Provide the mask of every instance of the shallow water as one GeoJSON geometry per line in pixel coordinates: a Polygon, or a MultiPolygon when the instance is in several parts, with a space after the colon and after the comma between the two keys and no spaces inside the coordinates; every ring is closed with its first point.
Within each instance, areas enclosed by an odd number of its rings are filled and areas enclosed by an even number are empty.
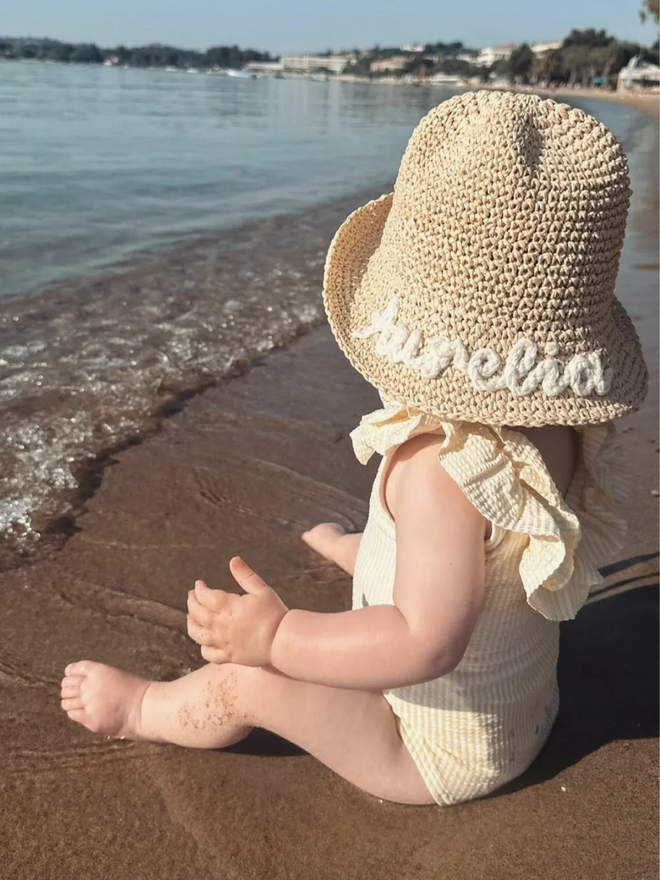
{"type": "Polygon", "coordinates": [[[38,288],[57,278],[84,275],[104,269],[140,249],[153,247],[192,233],[302,208],[388,180],[396,166],[411,130],[422,114],[452,92],[436,89],[373,89],[366,85],[263,78],[258,80],[146,70],[0,62],[0,254],[2,258],[1,296],[38,288]]]}
{"type": "MultiPolygon", "coordinates": [[[[176,396],[223,379],[274,346],[283,344],[323,320],[320,293],[323,261],[332,233],[350,211],[390,186],[409,135],[422,114],[452,93],[435,88],[393,87],[283,80],[247,80],[141,71],[0,63],[0,253],[0,528],[12,557],[35,551],[41,534],[72,510],[96,456],[151,431],[176,396]]],[[[621,105],[583,101],[578,104],[604,121],[633,153],[649,129],[645,116],[621,105]]]]}

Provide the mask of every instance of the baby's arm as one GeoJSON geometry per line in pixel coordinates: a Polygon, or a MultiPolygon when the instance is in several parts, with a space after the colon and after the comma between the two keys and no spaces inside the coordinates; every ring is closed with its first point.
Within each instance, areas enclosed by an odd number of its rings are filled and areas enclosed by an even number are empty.
{"type": "Polygon", "coordinates": [[[483,603],[486,522],[440,465],[436,457],[441,440],[429,436],[414,438],[400,449],[386,486],[386,499],[396,521],[397,557],[393,604],[333,614],[288,610],[275,591],[237,557],[230,564],[231,572],[245,591],[245,596],[211,589],[199,581],[188,597],[188,632],[202,647],[202,656],[211,662],[258,666],[270,665],[294,679],[331,686],[367,690],[382,690],[437,678],[454,669],[466,649],[483,603]]]}
{"type": "Polygon", "coordinates": [[[355,564],[362,533],[346,533],[342,526],[336,523],[321,523],[303,534],[302,539],[315,551],[336,564],[350,575],[354,574],[355,564]]]}
{"type": "Polygon", "coordinates": [[[483,598],[485,521],[437,461],[437,450],[442,440],[430,436],[412,440],[403,455],[395,496],[389,503],[396,522],[397,562],[393,605],[371,607],[337,614],[321,614],[294,609],[288,612],[279,625],[271,649],[271,665],[292,678],[332,686],[376,691],[432,679],[451,671],[461,659],[478,618],[483,598]]]}

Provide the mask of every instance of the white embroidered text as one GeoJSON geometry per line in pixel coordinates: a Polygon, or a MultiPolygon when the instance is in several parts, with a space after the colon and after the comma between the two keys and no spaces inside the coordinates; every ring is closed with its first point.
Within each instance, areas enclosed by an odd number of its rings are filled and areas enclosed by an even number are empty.
{"type": "Polygon", "coordinates": [[[555,396],[563,393],[570,387],[577,396],[588,396],[594,392],[601,396],[610,390],[612,379],[612,369],[603,367],[600,351],[576,354],[563,366],[555,356],[559,352],[556,343],[548,343],[540,360],[537,344],[523,337],[515,343],[507,356],[501,372],[502,357],[492,348],[481,348],[470,355],[462,341],[453,341],[441,336],[432,338],[422,347],[421,331],[397,324],[398,300],[395,295],[382,312],[373,311],[370,325],[354,333],[354,337],[362,339],[377,335],[376,352],[392,363],[402,363],[428,379],[437,378],[451,365],[466,373],[475,389],[490,392],[508,388],[515,396],[527,396],[541,388],[546,395],[555,396]]]}

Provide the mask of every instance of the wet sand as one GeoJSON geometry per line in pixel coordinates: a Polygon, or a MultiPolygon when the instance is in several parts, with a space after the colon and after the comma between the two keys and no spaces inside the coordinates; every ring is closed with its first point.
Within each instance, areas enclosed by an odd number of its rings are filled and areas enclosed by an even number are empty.
{"type": "Polygon", "coordinates": [[[584,98],[609,101],[626,105],[640,110],[657,120],[660,95],[657,91],[629,90],[606,91],[596,88],[576,88],[561,87],[554,89],[532,89],[535,93],[556,99],[563,98],[584,98]]]}
{"type": "Polygon", "coordinates": [[[630,229],[635,241],[622,273],[654,378],[646,405],[622,425],[633,462],[633,492],[628,507],[630,533],[621,557],[606,568],[607,585],[563,631],[560,667],[561,715],[547,746],[526,776],[485,800],[448,809],[407,807],[379,802],[341,780],[309,756],[261,731],[224,753],[102,739],[69,722],[59,707],[59,681],[65,663],[88,656],[159,680],[175,677],[200,664],[197,648],[185,635],[185,595],[196,577],[231,588],[226,562],[239,550],[291,605],[326,612],[349,607],[350,579],[310,553],[298,534],[316,521],[334,519],[357,529],[364,524],[373,469],[356,464],[347,433],[378,402],[374,391],[348,366],[325,327],[263,360],[244,375],[187,401],[156,435],[107,461],[96,490],[63,548],[37,563],[3,573],[0,594],[0,859],[3,877],[19,880],[78,877],[213,880],[363,878],[490,880],[537,877],[612,880],[657,878],[657,588],[658,545],[656,488],[658,471],[657,137],[633,161],[646,163],[648,187],[637,194],[630,229]]]}

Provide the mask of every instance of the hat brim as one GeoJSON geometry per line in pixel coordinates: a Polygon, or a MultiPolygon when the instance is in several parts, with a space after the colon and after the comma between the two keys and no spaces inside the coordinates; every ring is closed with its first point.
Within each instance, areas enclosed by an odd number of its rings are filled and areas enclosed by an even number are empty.
{"type": "Polygon", "coordinates": [[[355,368],[370,381],[361,364],[361,360],[355,351],[355,340],[353,335],[356,325],[351,316],[353,299],[360,293],[360,286],[371,259],[378,249],[386,222],[392,206],[393,193],[388,193],[357,209],[345,220],[336,233],[329,248],[325,264],[323,296],[326,313],[333,333],[341,349],[355,368]]]}

